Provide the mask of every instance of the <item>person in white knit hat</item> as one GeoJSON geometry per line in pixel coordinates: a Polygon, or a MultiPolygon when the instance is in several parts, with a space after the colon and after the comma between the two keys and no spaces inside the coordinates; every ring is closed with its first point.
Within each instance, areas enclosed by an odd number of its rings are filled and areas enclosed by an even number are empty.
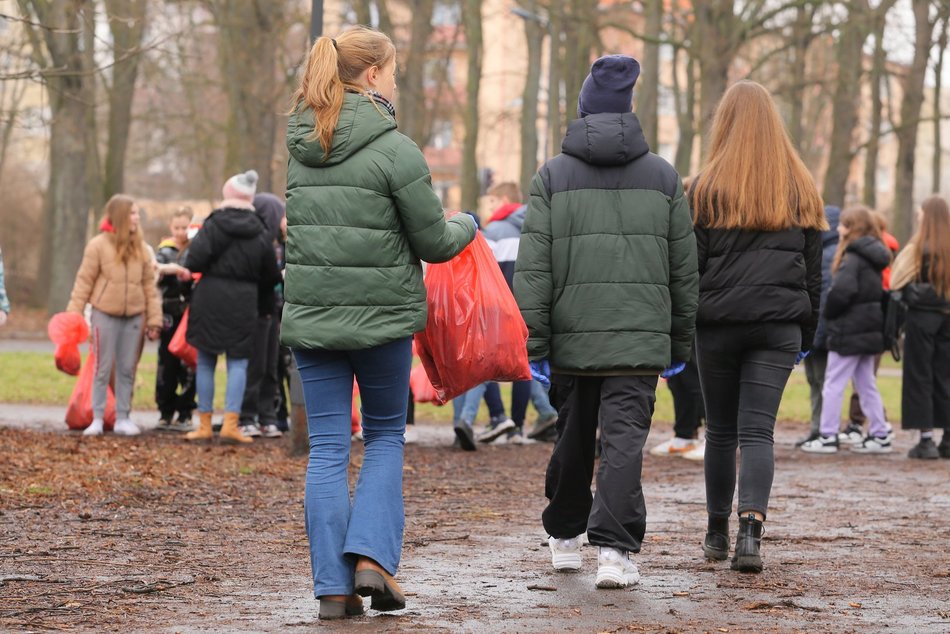
{"type": "Polygon", "coordinates": [[[243,443],[252,442],[239,430],[238,423],[246,382],[246,374],[258,317],[266,307],[273,307],[274,286],[280,279],[273,247],[264,224],[254,210],[253,202],[259,175],[251,170],[228,178],[222,190],[224,199],[206,220],[190,245],[184,266],[191,272],[203,274],[193,291],[186,340],[198,350],[196,385],[198,397],[199,429],[186,435],[188,441],[212,440],[212,420],[214,393],[214,371],[219,354],[227,354],[227,381],[224,422],[220,434],[222,442],[243,443]]]}

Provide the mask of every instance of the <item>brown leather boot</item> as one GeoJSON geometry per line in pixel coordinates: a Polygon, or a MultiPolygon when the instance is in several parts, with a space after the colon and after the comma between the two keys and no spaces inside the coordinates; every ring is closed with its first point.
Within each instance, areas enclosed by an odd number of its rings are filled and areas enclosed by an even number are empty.
{"type": "Polygon", "coordinates": [[[366,557],[360,556],[355,567],[355,593],[364,597],[371,596],[371,608],[380,611],[388,611],[405,609],[405,595],[393,577],[374,561],[366,557]]]}
{"type": "Polygon", "coordinates": [[[212,412],[199,412],[199,427],[197,430],[187,433],[184,437],[186,441],[209,441],[213,439],[212,422],[212,412]]]}
{"type": "Polygon", "coordinates": [[[219,438],[222,443],[243,444],[252,443],[253,439],[244,435],[240,429],[238,424],[239,420],[239,413],[233,412],[227,412],[224,416],[223,425],[219,434],[219,438]]]}

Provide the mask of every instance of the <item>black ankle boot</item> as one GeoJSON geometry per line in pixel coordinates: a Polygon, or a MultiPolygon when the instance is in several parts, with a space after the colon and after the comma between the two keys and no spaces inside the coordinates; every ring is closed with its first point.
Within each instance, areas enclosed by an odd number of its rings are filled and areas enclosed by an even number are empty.
{"type": "Polygon", "coordinates": [[[760,551],[761,538],[763,531],[763,522],[757,519],[750,512],[747,516],[739,518],[739,525],[734,556],[732,560],[731,569],[736,571],[758,573],[762,571],[763,567],[760,551]]]}
{"type": "Polygon", "coordinates": [[[704,542],[703,549],[704,554],[707,559],[721,561],[727,559],[729,547],[729,518],[718,518],[709,516],[708,521],[708,527],[704,542]]]}

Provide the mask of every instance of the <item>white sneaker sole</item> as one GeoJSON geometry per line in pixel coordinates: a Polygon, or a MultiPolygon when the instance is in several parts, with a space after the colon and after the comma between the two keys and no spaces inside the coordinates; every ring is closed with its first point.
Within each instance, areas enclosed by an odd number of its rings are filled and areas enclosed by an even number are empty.
{"type": "Polygon", "coordinates": [[[595,585],[598,589],[621,589],[635,585],[639,582],[639,575],[625,574],[612,569],[604,569],[602,568],[598,570],[595,585]]]}
{"type": "Polygon", "coordinates": [[[833,454],[838,453],[839,449],[836,447],[828,447],[814,448],[801,446],[800,450],[806,453],[819,454],[833,454]]]}
{"type": "Polygon", "coordinates": [[[555,570],[559,572],[577,572],[581,569],[582,561],[579,553],[554,553],[552,550],[552,565],[555,570]]]}
{"type": "Polygon", "coordinates": [[[881,448],[877,448],[869,449],[858,445],[852,447],[851,450],[853,453],[866,454],[888,454],[894,452],[892,447],[881,448]]]}

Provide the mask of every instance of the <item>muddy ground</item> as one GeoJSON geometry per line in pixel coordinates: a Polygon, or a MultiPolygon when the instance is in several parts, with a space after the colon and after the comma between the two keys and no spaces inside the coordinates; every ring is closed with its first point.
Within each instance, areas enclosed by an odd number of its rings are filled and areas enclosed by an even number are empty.
{"type": "MultiPolygon", "coordinates": [[[[0,429],[0,631],[259,632],[351,631],[356,632],[950,632],[950,460],[920,464],[904,458],[911,436],[900,434],[897,453],[890,456],[809,456],[795,452],[790,445],[801,428],[779,429],[778,466],[763,551],[767,568],[762,575],[742,575],[702,560],[700,546],[705,523],[701,465],[678,459],[646,457],[643,479],[650,513],[647,540],[638,559],[643,581],[632,590],[596,591],[593,586],[596,552],[587,547],[582,574],[553,574],[539,519],[544,502],[542,480],[551,445],[491,446],[472,454],[449,449],[450,429],[424,428],[427,443],[408,445],[405,471],[407,516],[406,546],[399,578],[409,597],[406,611],[388,614],[371,613],[344,623],[319,623],[309,587],[308,553],[302,518],[303,459],[287,459],[278,441],[237,448],[185,446],[178,438],[154,434],[129,439],[0,429]]],[[[650,446],[670,434],[665,427],[652,436],[650,446]]]]}

